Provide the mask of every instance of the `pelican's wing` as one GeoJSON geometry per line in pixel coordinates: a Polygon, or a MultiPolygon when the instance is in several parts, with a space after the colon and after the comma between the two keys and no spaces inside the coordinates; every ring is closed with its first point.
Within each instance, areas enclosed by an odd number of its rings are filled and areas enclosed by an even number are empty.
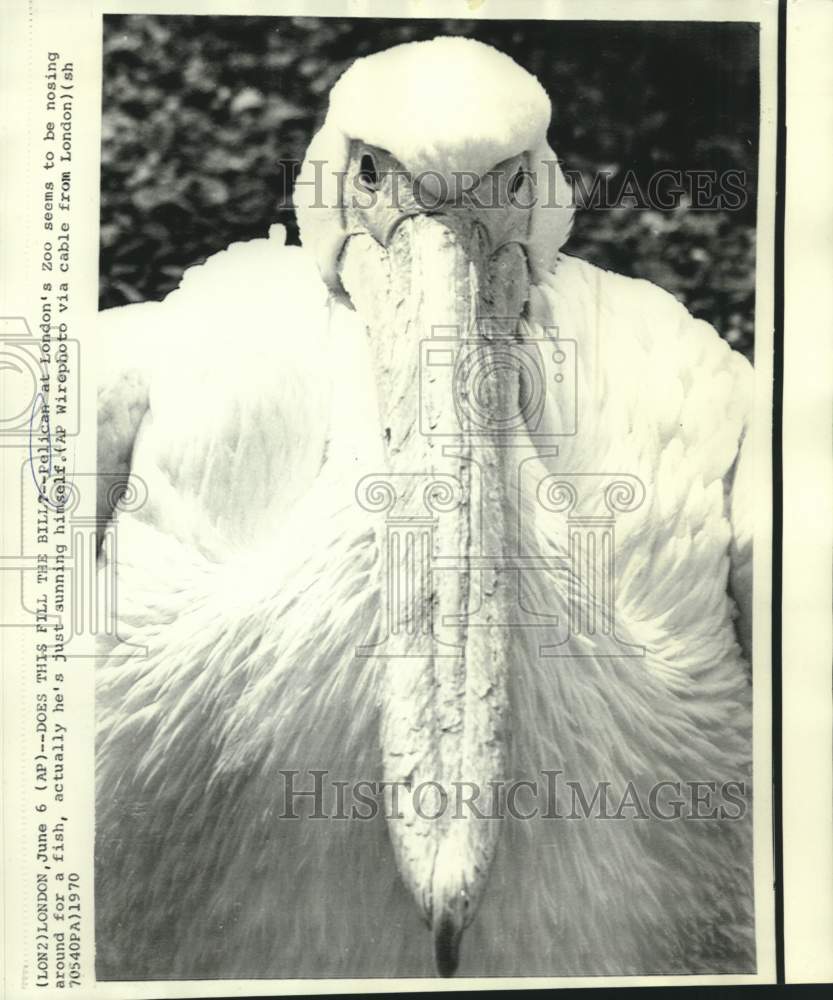
{"type": "Polygon", "coordinates": [[[125,485],[129,477],[133,448],[140,424],[148,408],[151,374],[158,346],[159,322],[164,312],[162,303],[148,301],[104,311],[99,317],[97,353],[98,399],[97,517],[102,526],[110,518],[120,483],[125,485]]]}
{"type": "Polygon", "coordinates": [[[186,271],[179,286],[161,302],[128,305],[100,315],[99,416],[99,517],[103,521],[111,517],[114,482],[140,475],[154,494],[159,528],[172,531],[165,510],[176,520],[176,504],[193,507],[191,515],[218,520],[205,494],[224,494],[226,505],[244,513],[260,499],[255,490],[267,491],[271,504],[278,504],[285,493],[298,490],[298,455],[312,465],[325,414],[315,386],[324,386],[328,360],[322,337],[328,323],[327,291],[308,256],[299,248],[286,246],[283,226],[273,226],[268,238],[236,243],[186,271]]]}
{"type": "Polygon", "coordinates": [[[732,528],[732,540],[730,546],[730,567],[729,588],[738,608],[737,631],[740,642],[749,663],[752,657],[752,600],[753,578],[753,514],[754,504],[753,481],[753,436],[748,428],[736,461],[731,485],[729,511],[732,528]]]}
{"type": "MultiPolygon", "coordinates": [[[[699,553],[708,535],[716,542],[707,550],[729,558],[728,585],[720,582],[723,571],[706,562],[699,567],[704,589],[714,582],[720,592],[710,594],[708,605],[716,614],[727,590],[737,606],[736,635],[748,659],[751,651],[752,516],[750,424],[753,394],[753,371],[747,359],[728,345],[710,324],[693,316],[673,295],[646,281],[615,274],[563,254],[554,273],[535,286],[530,302],[532,319],[578,345],[578,433],[560,439],[560,468],[579,471],[618,471],[636,473],[650,486],[648,502],[641,510],[645,517],[651,512],[656,550],[673,560],[681,553],[699,553]],[[593,415],[590,421],[581,418],[581,413],[593,415]]],[[[556,433],[563,433],[567,420],[559,410],[573,397],[554,395],[546,416],[556,433]]],[[[670,592],[667,585],[656,589],[654,615],[664,608],[670,592]]],[[[640,522],[638,517],[623,521],[623,532],[640,522]]]]}

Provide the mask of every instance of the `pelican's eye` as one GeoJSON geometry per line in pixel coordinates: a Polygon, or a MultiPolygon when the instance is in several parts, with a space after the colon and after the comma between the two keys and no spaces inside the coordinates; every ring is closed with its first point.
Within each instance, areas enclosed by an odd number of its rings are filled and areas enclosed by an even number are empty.
{"type": "Polygon", "coordinates": [[[358,176],[361,183],[364,187],[370,190],[378,190],[381,179],[374,156],[370,152],[365,152],[361,157],[358,176]]]}
{"type": "Polygon", "coordinates": [[[509,190],[510,196],[516,196],[521,189],[525,178],[525,172],[522,166],[517,171],[509,182],[509,190]]]}
{"type": "MultiPolygon", "coordinates": [[[[482,179],[490,178],[492,204],[503,211],[509,211],[511,216],[518,216],[519,209],[525,217],[525,210],[532,208],[535,202],[534,190],[535,176],[530,170],[528,160],[529,154],[525,153],[511,157],[497,164],[482,179]]],[[[482,201],[488,199],[490,195],[484,192],[482,201]]],[[[519,220],[517,225],[527,225],[526,221],[519,220]]]]}

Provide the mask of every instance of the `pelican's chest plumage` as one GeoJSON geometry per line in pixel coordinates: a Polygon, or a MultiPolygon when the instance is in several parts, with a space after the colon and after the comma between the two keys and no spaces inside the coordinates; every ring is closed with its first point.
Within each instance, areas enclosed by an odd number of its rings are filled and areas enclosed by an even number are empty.
{"type": "MultiPolygon", "coordinates": [[[[149,504],[119,524],[121,638],[149,647],[148,657],[106,663],[99,685],[101,823],[107,834],[102,921],[120,920],[116,881],[144,860],[154,892],[164,894],[175,865],[191,873],[182,897],[145,916],[156,928],[135,960],[138,971],[173,968],[181,974],[223,974],[431,973],[430,956],[412,943],[421,926],[396,873],[384,824],[281,824],[276,778],[281,768],[325,768],[338,778],[378,777],[379,662],[357,659],[355,648],[378,637],[382,588],[376,522],[355,501],[355,486],[383,462],[364,332],[341,308],[306,309],[295,336],[263,329],[270,295],[291,327],[295,299],[289,281],[258,297],[214,295],[207,266],[198,324],[185,308],[165,314],[178,333],[151,385],[148,417],[136,441],[132,472],[148,480],[149,504]],[[198,838],[171,845],[168,830],[184,809],[202,818],[198,838]],[[158,819],[133,842],[125,807],[151,808],[158,819]],[[345,907],[358,905],[365,917],[360,934],[342,917],[345,907]],[[221,876],[203,885],[199,850],[221,876]],[[184,928],[176,942],[161,945],[168,920],[184,928]],[[121,799],[132,783],[143,790],[136,802],[121,799]],[[310,927],[320,935],[320,948],[307,949],[310,927]],[[234,927],[234,956],[224,942],[228,926],[234,927]],[[165,780],[154,762],[169,762],[165,780]],[[252,890],[251,865],[261,874],[252,890]]],[[[568,635],[559,656],[540,658],[540,644],[564,640],[572,599],[564,573],[533,572],[522,595],[531,609],[558,616],[560,627],[513,628],[510,648],[511,764],[507,780],[540,782],[556,771],[591,800],[598,785],[609,783],[613,810],[630,782],[644,804],[657,782],[741,781],[749,794],[750,693],[726,588],[730,531],[723,484],[735,458],[749,405],[749,366],[663,291],[564,257],[553,276],[533,288],[529,312],[531,334],[575,343],[576,426],[565,436],[565,393],[551,392],[537,427],[558,452],[541,458],[540,476],[633,477],[645,488],[641,504],[615,518],[615,607],[617,636],[640,656],[600,656],[587,635],[568,635]]],[[[469,932],[461,966],[462,974],[635,973],[735,969],[752,961],[749,823],[645,822],[637,818],[546,818],[506,819],[484,903],[469,932]],[[724,907],[725,927],[701,917],[724,907]],[[673,863],[645,868],[645,857],[673,859],[673,863]]],[[[537,543],[567,557],[571,516],[532,504],[537,543]]]]}

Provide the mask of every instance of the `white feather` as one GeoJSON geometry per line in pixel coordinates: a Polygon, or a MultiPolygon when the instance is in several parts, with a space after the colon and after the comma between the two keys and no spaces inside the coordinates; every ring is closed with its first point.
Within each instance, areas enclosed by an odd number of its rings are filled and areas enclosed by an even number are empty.
{"type": "MultiPolygon", "coordinates": [[[[148,481],[150,501],[140,512],[118,517],[119,642],[103,658],[98,681],[97,957],[99,978],[432,975],[430,949],[413,903],[398,877],[383,821],[284,820],[281,770],[328,769],[333,779],[381,778],[376,729],[379,666],[354,654],[378,635],[379,573],[376,535],[352,493],[360,476],[380,468],[381,454],[365,332],[349,309],[327,305],[324,287],[302,250],[283,248],[277,231],[269,239],[234,246],[193,271],[161,307],[145,310],[167,350],[148,380],[147,407],[133,452],[133,472],[148,481]]],[[[579,428],[550,469],[574,472],[629,472],[645,482],[646,502],[617,523],[617,622],[622,639],[646,646],[645,658],[597,658],[589,641],[574,637],[565,659],[539,660],[540,629],[517,629],[510,690],[514,718],[513,777],[526,779],[553,768],[588,788],[602,780],[621,790],[632,779],[644,795],[655,780],[750,780],[751,693],[727,589],[732,533],[724,491],[748,417],[751,371],[709,328],[656,287],[563,256],[555,272],[533,290],[529,335],[553,326],[579,344],[579,428]]],[[[753,970],[751,822],[538,820],[507,821],[483,905],[464,941],[461,975],[645,974],[753,970]]],[[[545,572],[528,578],[530,607],[567,614],[564,580],[545,572]]],[[[563,518],[533,505],[517,513],[536,522],[534,547],[559,552],[567,531],[563,518]]],[[[543,426],[558,424],[559,397],[552,396],[543,426]]]]}

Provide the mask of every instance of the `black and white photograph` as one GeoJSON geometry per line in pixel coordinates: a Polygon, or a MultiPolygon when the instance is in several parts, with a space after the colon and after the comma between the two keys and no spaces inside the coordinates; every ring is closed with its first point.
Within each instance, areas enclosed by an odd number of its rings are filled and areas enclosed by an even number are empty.
{"type": "Polygon", "coordinates": [[[125,16],[104,17],[100,317],[108,360],[99,388],[99,497],[105,506],[100,571],[111,576],[118,620],[97,668],[96,967],[100,979],[742,974],[756,971],[752,834],[752,431],[759,81],[757,24],[125,16]]]}
{"type": "Polygon", "coordinates": [[[723,989],[822,983],[833,976],[833,698],[833,447],[832,135],[833,11],[816,0],[209,0],[0,0],[0,477],[0,673],[3,998],[106,1000],[533,989],[723,989]]]}

